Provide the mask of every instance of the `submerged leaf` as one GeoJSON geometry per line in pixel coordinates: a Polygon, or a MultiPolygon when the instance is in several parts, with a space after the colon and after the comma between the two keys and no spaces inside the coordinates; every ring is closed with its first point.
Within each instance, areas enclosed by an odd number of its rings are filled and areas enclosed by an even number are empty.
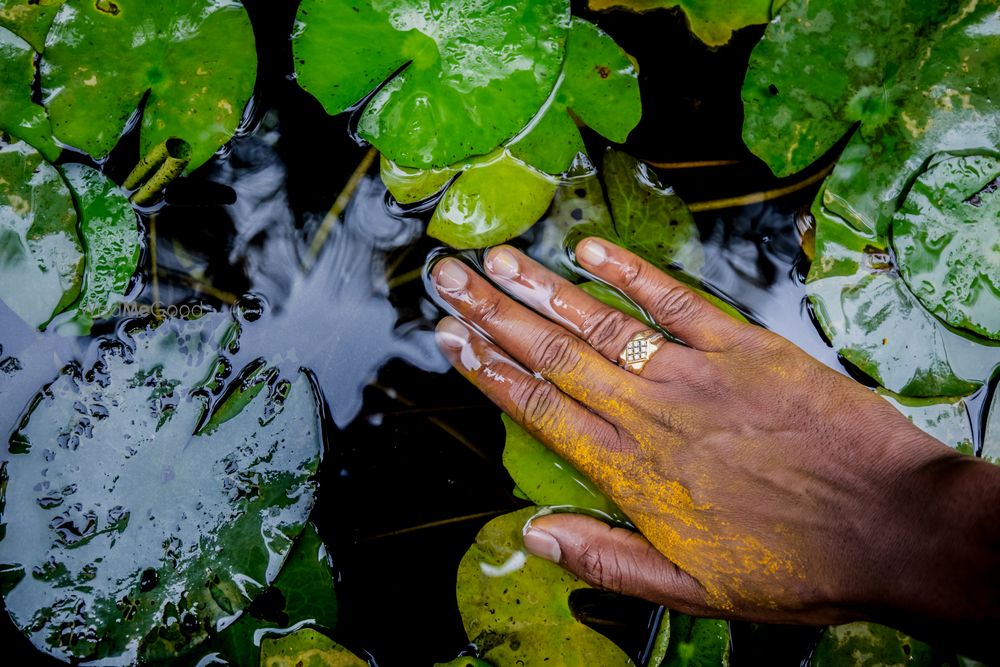
{"type": "Polygon", "coordinates": [[[928,310],[955,327],[963,328],[994,339],[1000,339],[1000,175],[1000,158],[974,156],[945,157],[919,176],[892,222],[892,241],[900,271],[909,288],[928,310]]]}
{"type": "Polygon", "coordinates": [[[188,170],[193,170],[208,160],[237,130],[253,91],[257,67],[255,41],[248,15],[239,0],[181,0],[169,3],[134,0],[67,0],[56,16],[46,42],[42,80],[43,91],[56,138],[97,158],[107,155],[116,144],[127,123],[148,92],[142,118],[140,150],[142,156],[169,137],[179,137],[191,145],[192,157],[188,170]]]}
{"type": "Polygon", "coordinates": [[[996,464],[1000,464],[1000,391],[995,389],[989,410],[985,432],[984,444],[982,451],[982,458],[996,464]]]}
{"type": "MultiPolygon", "coordinates": [[[[0,90],[4,91],[0,99],[0,129],[26,142],[37,150],[48,160],[54,160],[62,150],[53,141],[51,127],[44,109],[32,101],[32,87],[35,76],[35,52],[29,44],[11,32],[0,26],[0,90]]],[[[0,2],[0,17],[4,9],[0,2]]]]}
{"type": "Polygon", "coordinates": [[[490,153],[522,129],[546,101],[559,75],[570,17],[567,0],[446,0],[431,4],[400,0],[358,0],[344,1],[304,0],[300,6],[294,48],[297,77],[303,87],[317,97],[331,115],[343,112],[357,104],[382,83],[386,82],[366,104],[359,120],[359,134],[400,166],[425,168],[446,167],[470,157],[490,153]]]}
{"type": "Polygon", "coordinates": [[[626,654],[610,640],[575,619],[569,605],[569,596],[575,590],[590,588],[587,584],[556,564],[524,553],[521,529],[539,508],[530,507],[492,520],[482,529],[459,565],[457,591],[459,609],[469,639],[481,649],[486,660],[497,667],[541,664],[572,667],[627,665],[633,664],[626,654]]]}
{"type": "Polygon", "coordinates": [[[557,186],[555,180],[512,157],[505,151],[492,158],[476,164],[461,174],[440,200],[427,230],[428,235],[459,249],[479,248],[500,244],[522,234],[541,218],[550,205],[557,186]]]}
{"type": "Polygon", "coordinates": [[[727,621],[693,617],[683,614],[671,612],[663,622],[669,623],[669,641],[664,659],[658,663],[658,667],[728,667],[730,651],[730,634],[727,621]]]}
{"type": "Polygon", "coordinates": [[[84,251],[77,233],[77,220],[70,192],[65,182],[55,167],[44,161],[40,154],[22,141],[9,144],[0,143],[0,298],[26,322],[36,327],[42,327],[79,296],[84,268],[84,251]]]}
{"type": "Polygon", "coordinates": [[[827,627],[814,651],[810,665],[814,667],[840,667],[847,664],[857,667],[929,667],[942,664],[941,656],[937,656],[931,647],[896,630],[871,623],[852,623],[845,625],[827,627]]]}
{"type": "Polygon", "coordinates": [[[734,31],[750,25],[766,23],[772,19],[772,13],[782,4],[784,0],[589,0],[588,7],[594,11],[603,11],[611,9],[626,9],[637,12],[645,12],[657,9],[670,9],[679,7],[685,12],[692,32],[709,46],[720,46],[729,42],[734,31]]]}
{"type": "Polygon", "coordinates": [[[85,373],[70,366],[34,400],[4,462],[10,478],[7,489],[6,536],[0,543],[0,563],[18,563],[32,572],[4,596],[7,612],[38,648],[64,660],[105,658],[120,662],[149,661],[182,654],[207,637],[216,624],[237,617],[253,596],[275,579],[311,508],[322,441],[320,409],[315,389],[305,373],[290,381],[264,373],[243,377],[213,409],[208,402],[226,366],[217,351],[231,337],[234,326],[227,318],[213,316],[190,322],[168,321],[155,328],[131,331],[131,347],[118,340],[97,340],[97,363],[85,373]],[[251,391],[259,381],[268,385],[230,419],[207,430],[201,426],[209,415],[251,391]]]}
{"type": "Polygon", "coordinates": [[[368,663],[317,631],[305,628],[285,636],[272,638],[266,637],[261,641],[260,667],[367,667],[368,663]]]}

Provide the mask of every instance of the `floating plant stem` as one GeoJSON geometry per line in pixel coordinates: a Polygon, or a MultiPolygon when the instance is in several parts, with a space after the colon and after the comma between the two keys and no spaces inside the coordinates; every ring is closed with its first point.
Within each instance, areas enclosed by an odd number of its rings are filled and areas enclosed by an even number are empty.
{"type": "Polygon", "coordinates": [[[423,530],[459,523],[481,519],[494,517],[510,511],[507,509],[484,512],[448,518],[387,532],[359,538],[360,542],[370,541],[403,535],[423,530]]]}
{"type": "Polygon", "coordinates": [[[192,154],[191,146],[184,140],[172,137],[155,146],[136,166],[125,181],[124,186],[127,190],[136,190],[130,199],[137,205],[147,204],[168,184],[181,175],[191,160],[192,154]]]}
{"type": "Polygon", "coordinates": [[[697,161],[667,162],[658,162],[647,160],[642,160],[648,165],[657,169],[670,170],[676,170],[717,167],[732,166],[741,164],[741,160],[729,159],[723,159],[721,160],[697,161]]]}
{"type": "Polygon", "coordinates": [[[835,165],[831,164],[815,174],[796,183],[780,188],[730,198],[688,203],[688,209],[694,213],[740,207],[768,201],[789,195],[822,181],[833,169],[835,165]]]}
{"type": "Polygon", "coordinates": [[[326,241],[333,226],[340,218],[361,181],[378,155],[378,150],[370,148],[352,174],[344,188],[338,196],[316,233],[310,246],[307,257],[302,262],[306,270],[310,269],[326,241]]]}

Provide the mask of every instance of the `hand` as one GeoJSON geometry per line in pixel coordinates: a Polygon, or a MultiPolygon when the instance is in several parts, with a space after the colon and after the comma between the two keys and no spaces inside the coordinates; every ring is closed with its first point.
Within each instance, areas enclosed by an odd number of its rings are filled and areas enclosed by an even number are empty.
{"type": "Polygon", "coordinates": [[[878,395],[817,362],[785,339],[722,313],[695,292],[629,252],[596,238],[578,245],[577,258],[584,269],[628,295],[683,344],[665,343],[637,376],[615,364],[628,339],[648,326],[604,305],[510,247],[492,248],[485,262],[487,275],[503,292],[455,258],[439,262],[432,273],[440,295],[464,321],[448,317],[439,324],[439,342],[456,368],[529,431],[595,481],[631,518],[641,535],[579,515],[553,515],[536,519],[526,531],[525,544],[535,554],[555,560],[594,585],[645,598],[688,613],[759,621],[826,624],[866,618],[908,626],[998,620],[997,543],[998,471],[990,464],[959,454],[923,433],[878,395]],[[990,503],[986,513],[973,509],[990,503]]]}

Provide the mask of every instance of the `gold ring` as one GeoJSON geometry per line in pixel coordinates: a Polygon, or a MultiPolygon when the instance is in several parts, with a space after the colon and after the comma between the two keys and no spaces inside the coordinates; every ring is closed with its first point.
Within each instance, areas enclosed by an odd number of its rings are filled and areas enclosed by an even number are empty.
{"type": "Polygon", "coordinates": [[[651,330],[647,330],[635,334],[624,347],[618,358],[618,364],[623,368],[635,374],[640,374],[646,364],[661,347],[665,337],[661,333],[651,330]]]}

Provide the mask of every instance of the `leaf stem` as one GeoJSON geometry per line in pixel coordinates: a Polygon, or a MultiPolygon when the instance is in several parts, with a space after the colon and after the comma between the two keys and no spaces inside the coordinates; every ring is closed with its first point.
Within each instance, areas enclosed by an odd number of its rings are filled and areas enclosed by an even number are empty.
{"type": "Polygon", "coordinates": [[[716,167],[729,166],[740,164],[740,160],[729,159],[729,160],[693,161],[669,162],[656,162],[648,160],[643,160],[646,164],[655,168],[667,170],[677,170],[716,167]]]}
{"type": "Polygon", "coordinates": [[[740,207],[772,200],[783,197],[801,190],[821,181],[832,171],[835,165],[832,163],[815,174],[796,183],[784,187],[730,198],[726,198],[701,202],[692,202],[687,205],[689,210],[694,213],[740,207]]]}
{"type": "Polygon", "coordinates": [[[470,521],[497,516],[505,513],[510,510],[504,509],[459,516],[430,522],[418,525],[359,538],[359,542],[371,541],[403,535],[423,530],[470,521]]]}
{"type": "Polygon", "coordinates": [[[191,146],[182,139],[171,137],[156,146],[139,162],[126,179],[123,185],[126,190],[136,190],[131,197],[131,201],[139,206],[151,202],[165,186],[181,175],[190,162],[192,154],[191,146]]]}
{"type": "Polygon", "coordinates": [[[325,217],[320,227],[317,231],[310,246],[307,256],[303,261],[303,268],[308,271],[314,263],[327,239],[334,224],[340,219],[356,189],[378,155],[378,151],[374,148],[370,148],[352,174],[344,188],[336,199],[332,207],[325,217]]]}

